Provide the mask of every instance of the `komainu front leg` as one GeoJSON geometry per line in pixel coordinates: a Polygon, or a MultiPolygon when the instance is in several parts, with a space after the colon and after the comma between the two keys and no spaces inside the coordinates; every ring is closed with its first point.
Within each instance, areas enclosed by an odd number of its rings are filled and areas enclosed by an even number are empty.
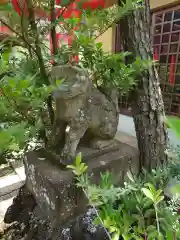
{"type": "Polygon", "coordinates": [[[62,141],[65,133],[66,123],[62,121],[58,120],[55,120],[53,124],[52,131],[48,141],[48,146],[51,147],[56,147],[58,144],[59,143],[62,141]]]}
{"type": "Polygon", "coordinates": [[[88,127],[87,124],[83,124],[79,126],[79,124],[74,124],[70,126],[67,126],[66,130],[65,139],[65,144],[61,154],[63,163],[66,165],[71,164],[74,162],[76,155],[76,151],[79,143],[81,139],[84,135],[88,127]]]}

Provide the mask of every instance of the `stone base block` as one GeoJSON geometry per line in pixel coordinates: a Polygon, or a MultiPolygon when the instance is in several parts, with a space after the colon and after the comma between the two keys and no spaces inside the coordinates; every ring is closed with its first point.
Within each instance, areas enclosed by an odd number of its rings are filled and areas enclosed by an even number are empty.
{"type": "MultiPolygon", "coordinates": [[[[26,186],[33,195],[35,200],[45,217],[49,219],[53,227],[66,222],[70,219],[84,212],[87,202],[82,192],[76,188],[74,177],[70,170],[63,170],[55,163],[54,155],[44,149],[30,152],[27,153],[24,161],[25,165],[26,179],[26,186]]],[[[116,184],[122,183],[123,180],[128,170],[130,170],[136,174],[139,170],[138,151],[134,148],[116,140],[114,145],[108,148],[101,150],[100,151],[83,147],[80,147],[78,151],[82,153],[83,161],[87,163],[89,173],[93,173],[93,181],[97,183],[100,178],[100,173],[107,171],[112,172],[116,184]]]]}

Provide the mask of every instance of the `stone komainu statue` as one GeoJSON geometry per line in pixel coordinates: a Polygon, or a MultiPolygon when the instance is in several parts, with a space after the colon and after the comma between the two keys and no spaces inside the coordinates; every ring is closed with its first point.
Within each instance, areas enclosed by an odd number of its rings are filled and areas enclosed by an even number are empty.
{"type": "Polygon", "coordinates": [[[55,66],[52,68],[51,77],[53,82],[64,78],[63,84],[52,94],[55,101],[55,118],[49,144],[52,146],[62,143],[62,150],[61,154],[63,159],[68,162],[75,158],[77,147],[80,141],[89,145],[90,147],[100,149],[110,145],[116,133],[119,119],[118,100],[118,96],[117,91],[113,90],[104,89],[100,91],[93,85],[88,73],[83,68],[67,65],[62,66],[55,66]]]}

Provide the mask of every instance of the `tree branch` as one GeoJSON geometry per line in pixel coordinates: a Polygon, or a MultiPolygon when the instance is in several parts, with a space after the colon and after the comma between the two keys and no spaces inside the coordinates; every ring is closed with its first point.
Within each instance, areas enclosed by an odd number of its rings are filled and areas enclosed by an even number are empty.
{"type": "MultiPolygon", "coordinates": [[[[99,33],[95,38],[96,39],[102,35],[110,28],[115,24],[118,24],[123,17],[127,16],[130,11],[138,10],[136,9],[143,7],[141,6],[135,6],[133,5],[130,7],[128,6],[124,8],[124,11],[123,8],[125,6],[121,5],[118,5],[118,7],[121,7],[123,11],[122,10],[121,16],[116,17],[113,21],[106,26],[104,30],[99,33]],[[127,8],[129,7],[129,9],[127,8]]],[[[125,1],[122,3],[126,5],[126,1],[125,1]]],[[[145,0],[148,1],[150,0],[145,0]]]]}
{"type": "MultiPolygon", "coordinates": [[[[35,20],[35,16],[33,8],[33,4],[32,0],[28,0],[27,3],[28,11],[29,15],[29,19],[31,27],[31,29],[34,35],[35,39],[35,47],[38,60],[39,64],[41,77],[45,82],[46,85],[49,85],[50,82],[49,81],[48,75],[47,75],[43,59],[42,51],[41,50],[40,43],[37,26],[35,20]]],[[[50,95],[47,100],[47,103],[48,111],[51,122],[52,124],[54,121],[54,112],[52,106],[52,100],[50,95]]]]}
{"type": "MultiPolygon", "coordinates": [[[[52,25],[51,30],[51,38],[52,42],[53,54],[56,55],[57,55],[58,51],[57,50],[57,46],[56,31],[56,27],[54,23],[56,19],[55,6],[55,0],[51,0],[51,27],[52,25]]],[[[55,65],[55,62],[54,63],[55,65]]]]}
{"type": "Polygon", "coordinates": [[[26,43],[29,47],[30,48],[36,53],[36,49],[25,39],[24,38],[20,33],[15,30],[8,24],[2,19],[0,17],[0,22],[5,26],[13,33],[14,33],[20,38],[25,42],[23,43],[26,43]]]}
{"type": "Polygon", "coordinates": [[[48,76],[47,76],[45,67],[43,62],[43,58],[40,46],[40,42],[39,39],[37,26],[35,20],[35,16],[33,8],[33,4],[32,0],[28,0],[27,3],[28,10],[29,16],[29,20],[32,32],[34,36],[35,40],[35,52],[36,52],[39,64],[41,77],[42,77],[47,85],[49,85],[49,83],[48,76]]]}

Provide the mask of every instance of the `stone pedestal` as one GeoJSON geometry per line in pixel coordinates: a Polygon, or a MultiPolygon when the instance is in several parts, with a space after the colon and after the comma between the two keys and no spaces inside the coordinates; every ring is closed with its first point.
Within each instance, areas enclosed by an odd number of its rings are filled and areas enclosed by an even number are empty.
{"type": "MultiPolygon", "coordinates": [[[[33,196],[38,206],[41,210],[43,215],[48,219],[53,227],[65,223],[70,219],[84,212],[87,202],[84,196],[80,190],[76,188],[73,174],[68,170],[62,170],[55,164],[52,163],[55,162],[53,155],[44,149],[38,150],[27,153],[24,161],[25,165],[26,179],[26,186],[33,196]]],[[[88,172],[93,174],[93,181],[97,182],[100,178],[100,172],[110,171],[113,175],[115,183],[122,183],[123,179],[128,170],[130,170],[136,174],[139,170],[138,157],[138,151],[134,148],[120,142],[116,141],[114,145],[99,151],[92,149],[80,147],[78,151],[82,152],[83,160],[88,166],[88,172]]]]}

